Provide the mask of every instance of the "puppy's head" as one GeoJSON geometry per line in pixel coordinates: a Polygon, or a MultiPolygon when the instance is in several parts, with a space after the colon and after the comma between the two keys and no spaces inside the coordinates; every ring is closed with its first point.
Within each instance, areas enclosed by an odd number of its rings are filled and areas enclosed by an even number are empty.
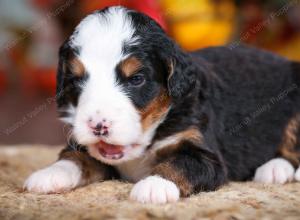
{"type": "Polygon", "coordinates": [[[178,101],[191,90],[195,81],[195,72],[189,58],[166,35],[158,24],[150,18],[140,13],[120,7],[110,7],[87,16],[77,27],[72,35],[61,48],[57,80],[57,100],[61,118],[72,126],[73,136],[79,144],[87,146],[90,154],[97,159],[109,164],[117,164],[141,156],[151,141],[159,124],[163,122],[173,104],[178,101]]]}

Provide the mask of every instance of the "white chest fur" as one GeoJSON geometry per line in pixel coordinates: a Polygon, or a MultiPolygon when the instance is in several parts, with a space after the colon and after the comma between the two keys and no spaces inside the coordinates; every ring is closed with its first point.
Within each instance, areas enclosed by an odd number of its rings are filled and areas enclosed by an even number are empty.
{"type": "Polygon", "coordinates": [[[145,177],[149,175],[150,175],[151,171],[156,155],[155,153],[149,153],[151,154],[144,155],[144,156],[121,164],[117,166],[116,167],[120,174],[122,179],[132,182],[136,182],[145,177]]]}

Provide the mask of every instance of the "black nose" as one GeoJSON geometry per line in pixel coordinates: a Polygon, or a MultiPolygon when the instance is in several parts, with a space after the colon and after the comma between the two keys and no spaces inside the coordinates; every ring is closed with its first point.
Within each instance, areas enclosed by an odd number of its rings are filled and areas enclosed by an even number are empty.
{"type": "Polygon", "coordinates": [[[97,131],[101,131],[102,127],[102,123],[98,123],[95,127],[94,130],[97,131]]]}
{"type": "Polygon", "coordinates": [[[108,129],[109,128],[101,123],[98,123],[95,127],[91,128],[93,129],[93,134],[96,136],[108,136],[109,132],[108,129]]]}

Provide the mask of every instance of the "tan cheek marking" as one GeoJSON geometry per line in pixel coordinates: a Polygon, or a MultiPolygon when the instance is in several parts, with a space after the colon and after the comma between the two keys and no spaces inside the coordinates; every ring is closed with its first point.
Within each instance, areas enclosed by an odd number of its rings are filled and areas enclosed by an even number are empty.
{"type": "Polygon", "coordinates": [[[192,185],[179,170],[174,167],[169,163],[163,163],[159,164],[153,169],[152,173],[158,175],[162,176],[162,177],[172,181],[173,182],[179,187],[181,196],[184,197],[188,196],[189,195],[193,192],[193,187],[192,185]]]}
{"type": "Polygon", "coordinates": [[[121,62],[120,66],[122,74],[123,74],[127,77],[129,77],[133,75],[135,73],[142,67],[142,63],[135,57],[130,57],[121,62]]]}
{"type": "Polygon", "coordinates": [[[170,104],[170,97],[168,96],[166,91],[161,91],[158,97],[157,97],[144,108],[145,109],[140,110],[141,119],[142,123],[142,127],[145,132],[151,125],[158,121],[165,115],[169,108],[170,104]]]}
{"type": "Polygon", "coordinates": [[[283,157],[290,161],[293,165],[298,166],[300,162],[300,152],[297,152],[296,147],[296,146],[298,139],[297,137],[300,126],[300,114],[298,114],[290,120],[285,129],[283,136],[282,141],[279,147],[279,154],[283,157]]]}

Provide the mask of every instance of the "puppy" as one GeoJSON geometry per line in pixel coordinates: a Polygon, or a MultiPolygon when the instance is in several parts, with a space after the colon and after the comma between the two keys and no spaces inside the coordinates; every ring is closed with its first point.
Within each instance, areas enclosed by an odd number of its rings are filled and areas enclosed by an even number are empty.
{"type": "Polygon", "coordinates": [[[236,48],[221,47],[205,49],[190,53],[184,52],[170,39],[155,21],[143,14],[121,7],[111,7],[93,13],[82,20],[73,33],[60,49],[57,79],[57,100],[60,116],[67,123],[71,125],[72,135],[67,147],[60,153],[59,160],[52,165],[34,173],[27,179],[24,186],[28,191],[42,193],[59,193],[94,182],[118,178],[135,183],[130,194],[130,199],[144,203],[164,203],[171,202],[198,192],[215,190],[229,181],[244,181],[253,179],[257,182],[282,184],[294,180],[300,180],[299,158],[300,96],[299,92],[300,78],[300,64],[257,49],[240,46],[236,48]]]}

